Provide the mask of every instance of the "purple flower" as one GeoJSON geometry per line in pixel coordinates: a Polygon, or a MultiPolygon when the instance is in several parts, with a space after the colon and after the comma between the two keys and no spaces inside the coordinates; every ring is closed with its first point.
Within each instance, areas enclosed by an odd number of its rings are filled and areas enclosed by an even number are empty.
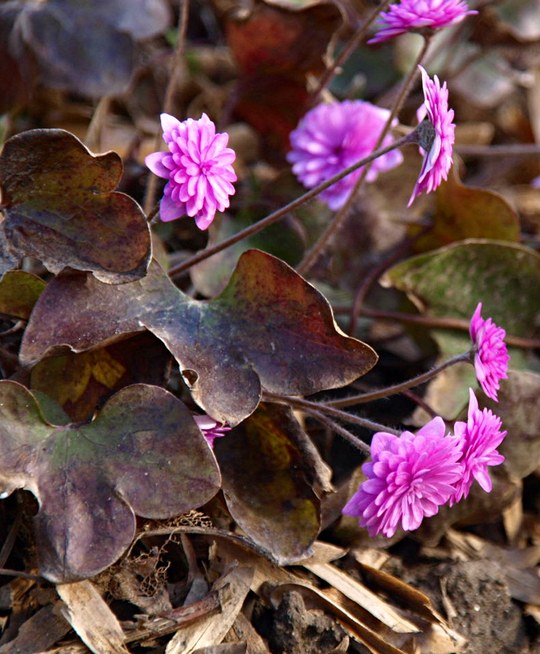
{"type": "Polygon", "coordinates": [[[492,482],[488,472],[488,466],[500,465],[504,460],[504,456],[495,451],[506,435],[507,431],[501,431],[501,419],[487,409],[479,410],[478,403],[473,391],[469,388],[470,396],[467,422],[455,422],[454,433],[458,441],[462,454],[460,461],[464,467],[464,471],[456,486],[456,491],[450,499],[450,506],[467,496],[475,478],[485,492],[492,491],[492,482]]]}
{"type": "Polygon", "coordinates": [[[508,364],[510,359],[504,339],[506,335],[505,330],[494,324],[491,318],[483,319],[481,315],[482,303],[479,303],[471,319],[469,330],[474,346],[474,364],[477,378],[485,394],[493,400],[498,401],[499,380],[507,378],[508,364]]]}
{"type": "Polygon", "coordinates": [[[459,461],[461,454],[457,438],[445,437],[445,426],[442,418],[436,417],[414,434],[405,430],[400,437],[380,431],[374,435],[371,446],[371,462],[363,464],[362,469],[367,478],[342,510],[344,514],[360,517],[360,526],[367,527],[370,537],[381,533],[390,538],[399,527],[407,531],[418,528],[424,517],[434,516],[455,492],[455,485],[463,474],[463,466],[459,461]]]}
{"type": "Polygon", "coordinates": [[[423,108],[427,115],[426,119],[418,126],[420,146],[424,156],[421,170],[414,189],[408,204],[410,206],[416,197],[422,192],[429,193],[436,189],[443,179],[446,180],[452,164],[452,154],[455,135],[455,125],[452,121],[455,112],[448,108],[448,91],[446,82],[441,86],[437,75],[432,81],[423,67],[419,66],[421,71],[424,96],[424,103],[423,108]]]}
{"type": "MultiPolygon", "coordinates": [[[[286,157],[292,165],[292,170],[304,186],[312,188],[334,176],[371,153],[390,113],[388,110],[380,108],[368,102],[354,100],[319,105],[305,114],[295,130],[290,135],[292,150],[286,157]]],[[[339,210],[345,203],[361,172],[360,168],[321,193],[320,197],[333,210],[339,210]]],[[[404,158],[398,150],[387,153],[374,161],[366,178],[368,182],[374,182],[380,172],[388,170],[400,164],[404,158]]],[[[391,145],[393,137],[387,136],[383,142],[383,146],[391,145]]]]}
{"type": "Polygon", "coordinates": [[[164,140],[168,146],[169,152],[158,152],[148,155],[145,159],[146,166],[156,175],[168,180],[160,204],[160,217],[162,221],[171,221],[186,215],[194,218],[197,225],[201,230],[206,230],[214,218],[216,210],[223,211],[229,206],[229,196],[235,193],[232,183],[237,179],[232,164],[235,159],[235,152],[227,147],[228,135],[223,133],[216,134],[214,124],[204,113],[199,120],[188,119],[181,122],[169,114],[163,113],[161,119],[164,140]]]}
{"type": "Polygon", "coordinates": [[[387,11],[380,14],[378,24],[381,29],[368,43],[377,43],[385,41],[412,30],[438,29],[459,23],[468,15],[479,13],[468,9],[467,3],[462,0],[401,0],[400,3],[392,4],[387,11]]]}
{"type": "Polygon", "coordinates": [[[230,431],[231,427],[225,426],[206,415],[194,415],[193,417],[199,428],[202,432],[209,444],[211,448],[213,448],[215,439],[225,436],[228,431],[230,431]]]}

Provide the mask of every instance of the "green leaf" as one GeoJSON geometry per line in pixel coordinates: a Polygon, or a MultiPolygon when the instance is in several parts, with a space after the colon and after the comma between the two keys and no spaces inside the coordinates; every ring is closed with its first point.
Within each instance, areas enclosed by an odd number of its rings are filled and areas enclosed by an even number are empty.
{"type": "Polygon", "coordinates": [[[154,261],[146,278],[130,284],[111,286],[79,274],[65,274],[51,281],[35,307],[24,335],[20,356],[25,363],[34,363],[46,354],[60,353],[66,345],[76,352],[95,348],[146,328],[163,342],[176,359],[197,403],[216,420],[235,425],[252,413],[258,405],[263,389],[276,393],[303,395],[346,385],[371,369],[378,357],[367,344],[343,334],[335,324],[330,306],[322,295],[286,264],[270,255],[254,249],[242,255],[228,285],[218,297],[208,301],[196,301],[181,292],[154,261]]]}
{"type": "Polygon", "coordinates": [[[211,499],[220,487],[220,476],[214,456],[186,407],[170,393],[158,387],[139,384],[124,388],[111,398],[91,423],[54,426],[44,421],[38,402],[26,388],[16,382],[2,381],[0,385],[0,487],[3,498],[19,487],[30,491],[38,498],[40,509],[34,520],[41,575],[57,583],[93,576],[113,563],[127,549],[135,534],[135,514],[156,519],[172,517],[202,505],[211,499]]]}
{"type": "Polygon", "coordinates": [[[0,281],[0,313],[25,320],[28,319],[34,305],[42,292],[46,286],[46,283],[38,277],[30,273],[22,271],[9,271],[5,273],[0,281]]]}
{"type": "Polygon", "coordinates": [[[230,434],[216,442],[215,451],[223,477],[223,492],[229,511],[235,520],[251,539],[271,553],[283,566],[308,555],[310,547],[319,533],[320,523],[320,502],[313,488],[313,472],[306,463],[306,458],[299,444],[302,440],[301,428],[289,408],[262,403],[252,415],[230,434]]]}
{"type": "Polygon", "coordinates": [[[483,302],[483,317],[489,316],[509,333],[516,336],[531,337],[536,331],[540,314],[540,256],[533,250],[517,244],[480,239],[469,239],[426,254],[414,257],[400,263],[388,271],[380,282],[384,285],[395,287],[405,292],[421,311],[430,315],[470,319],[479,301],[483,302]]]}
{"type": "Polygon", "coordinates": [[[122,174],[121,158],[114,152],[95,156],[71,133],[58,129],[36,129],[19,134],[7,140],[0,158],[0,178],[6,219],[2,229],[11,248],[19,257],[29,255],[40,259],[51,272],[58,273],[66,267],[93,272],[96,277],[106,283],[124,283],[141,277],[145,274],[151,255],[150,231],[144,215],[138,204],[127,195],[114,191],[122,174]]]}

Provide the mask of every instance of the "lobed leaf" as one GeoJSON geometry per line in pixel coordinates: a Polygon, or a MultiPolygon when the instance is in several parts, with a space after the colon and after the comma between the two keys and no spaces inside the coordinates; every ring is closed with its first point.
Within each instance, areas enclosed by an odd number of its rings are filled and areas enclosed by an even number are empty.
{"type": "Polygon", "coordinates": [[[34,520],[41,574],[53,582],[63,582],[95,575],[120,557],[135,535],[135,514],[150,518],[168,518],[196,508],[211,499],[220,487],[220,476],[214,456],[186,407],[170,393],[158,387],[139,384],[124,388],[111,398],[93,421],[87,424],[66,424],[57,427],[46,422],[32,393],[18,383],[2,380],[0,387],[0,484],[3,498],[18,487],[31,491],[39,501],[40,509],[34,520]]]}
{"type": "Polygon", "coordinates": [[[331,309],[324,297],[283,261],[257,250],[250,250],[242,255],[227,286],[219,296],[209,301],[195,301],[178,290],[155,261],[146,277],[130,284],[111,286],[78,274],[65,274],[50,282],[33,311],[22,342],[20,357],[25,364],[34,363],[45,355],[59,352],[66,346],[76,352],[92,349],[147,328],[163,342],[176,359],[197,403],[216,420],[233,425],[238,424],[255,410],[259,402],[263,388],[271,392],[301,395],[346,385],[369,370],[378,358],[367,344],[343,334],[335,324],[331,309]]]}
{"type": "Polygon", "coordinates": [[[138,204],[127,195],[114,191],[122,173],[121,158],[113,152],[95,156],[71,133],[58,129],[36,129],[19,134],[7,140],[0,158],[0,178],[6,217],[3,230],[10,247],[19,257],[29,255],[40,259],[51,272],[58,273],[66,267],[93,272],[98,279],[107,283],[124,283],[141,277],[145,274],[151,254],[150,231],[144,215],[138,204]]]}
{"type": "Polygon", "coordinates": [[[509,333],[518,336],[533,336],[540,316],[540,296],[537,290],[540,285],[540,255],[531,249],[517,244],[483,239],[468,239],[404,261],[395,266],[386,273],[381,281],[385,286],[393,286],[405,292],[421,310],[435,316],[459,317],[470,319],[479,301],[483,301],[483,316],[490,316],[509,333]]]}

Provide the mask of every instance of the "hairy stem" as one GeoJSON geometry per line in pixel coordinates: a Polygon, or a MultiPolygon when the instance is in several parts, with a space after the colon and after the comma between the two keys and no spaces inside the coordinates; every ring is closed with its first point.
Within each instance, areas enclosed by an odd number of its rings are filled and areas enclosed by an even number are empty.
{"type": "Polygon", "coordinates": [[[395,141],[388,146],[374,152],[345,169],[331,178],[311,189],[283,207],[273,212],[254,224],[249,226],[221,242],[200,252],[169,270],[169,276],[174,277],[184,272],[194,265],[212,256],[238,242],[250,236],[259,232],[278,221],[286,215],[314,198],[333,184],[370,162],[392,150],[410,142],[414,142],[415,137],[414,132],[395,141]]]}
{"type": "Polygon", "coordinates": [[[380,13],[385,10],[392,0],[383,0],[372,12],[367,18],[360,29],[350,38],[339,55],[332,64],[325,72],[317,88],[314,92],[312,98],[312,104],[315,104],[324,90],[336,75],[339,69],[348,59],[363,40],[370,27],[380,13]]]}
{"type": "Polygon", "coordinates": [[[284,396],[267,392],[263,392],[263,398],[265,401],[283,404],[309,412],[315,411],[343,421],[363,427],[375,432],[382,431],[396,435],[399,435],[400,432],[381,424],[340,410],[329,402],[321,403],[312,401],[297,397],[284,396]]]}
{"type": "Polygon", "coordinates": [[[317,411],[305,410],[305,413],[323,424],[346,440],[356,448],[368,456],[370,455],[370,447],[366,443],[333,420],[321,412],[317,411]]]}
{"type": "MultiPolygon", "coordinates": [[[[300,274],[305,275],[315,264],[343,223],[350,209],[359,190],[362,186],[370,170],[370,165],[366,165],[353,188],[344,206],[336,213],[326,229],[296,269],[300,274]]],[[[408,75],[401,86],[401,90],[374,147],[375,152],[380,147],[391,128],[393,120],[398,114],[411,90],[418,73],[418,66],[424,58],[430,43],[430,37],[426,36],[422,47],[408,75]]]]}
{"type": "Polygon", "coordinates": [[[456,356],[442,363],[428,371],[409,380],[375,391],[367,392],[341,399],[336,400],[332,400],[325,402],[325,406],[344,408],[361,404],[380,399],[386,398],[424,383],[430,380],[447,368],[459,363],[467,362],[471,362],[471,353],[467,352],[456,356]]]}

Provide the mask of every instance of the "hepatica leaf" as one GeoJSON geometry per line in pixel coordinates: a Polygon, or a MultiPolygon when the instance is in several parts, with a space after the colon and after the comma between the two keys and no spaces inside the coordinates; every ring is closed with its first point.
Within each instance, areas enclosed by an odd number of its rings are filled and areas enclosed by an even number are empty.
{"type": "Polygon", "coordinates": [[[22,361],[29,364],[66,346],[77,352],[95,348],[146,328],[162,341],[177,360],[196,402],[216,420],[235,425],[252,413],[259,403],[262,389],[277,393],[301,395],[346,385],[369,370],[377,360],[375,352],[366,344],[343,334],[335,324],[330,307],[323,296],[285,263],[269,254],[251,249],[242,255],[228,284],[219,296],[209,301],[195,301],[178,290],[156,263],[152,264],[146,277],[134,283],[111,286],[80,274],[64,274],[51,281],[33,311],[23,339],[20,355],[22,361]]]}
{"type": "Polygon", "coordinates": [[[289,564],[309,554],[309,549],[319,532],[320,522],[320,502],[313,488],[314,473],[307,468],[303,451],[299,446],[296,434],[302,429],[289,409],[275,405],[261,404],[255,412],[235,431],[215,443],[215,450],[223,477],[223,491],[228,508],[238,525],[257,543],[268,551],[282,564],[289,564]]]}
{"type": "Polygon", "coordinates": [[[207,502],[220,488],[220,476],[214,456],[187,409],[177,398],[161,388],[139,384],[124,388],[111,398],[92,422],[85,424],[50,425],[45,421],[35,398],[26,388],[16,382],[1,381],[0,388],[0,488],[3,494],[22,488],[29,490],[38,498],[40,509],[34,520],[41,573],[51,581],[60,582],[92,576],[111,565],[129,545],[135,535],[135,514],[150,518],[166,518],[183,513],[207,502]]]}
{"type": "Polygon", "coordinates": [[[58,129],[37,129],[18,134],[7,141],[0,157],[0,185],[2,189],[5,215],[4,232],[10,246],[19,256],[30,255],[40,259],[51,272],[58,273],[65,267],[93,272],[96,277],[107,283],[122,283],[142,277],[146,273],[151,251],[150,231],[144,215],[138,204],[127,195],[114,191],[122,173],[121,158],[113,152],[95,156],[71,133],[58,129]]]}
{"type": "Polygon", "coordinates": [[[523,337],[533,336],[540,316],[540,256],[532,249],[516,244],[484,239],[469,239],[439,249],[433,252],[410,258],[395,266],[385,274],[382,283],[403,290],[420,309],[434,316],[470,318],[479,301],[483,302],[483,315],[490,316],[510,334],[523,337]]]}

